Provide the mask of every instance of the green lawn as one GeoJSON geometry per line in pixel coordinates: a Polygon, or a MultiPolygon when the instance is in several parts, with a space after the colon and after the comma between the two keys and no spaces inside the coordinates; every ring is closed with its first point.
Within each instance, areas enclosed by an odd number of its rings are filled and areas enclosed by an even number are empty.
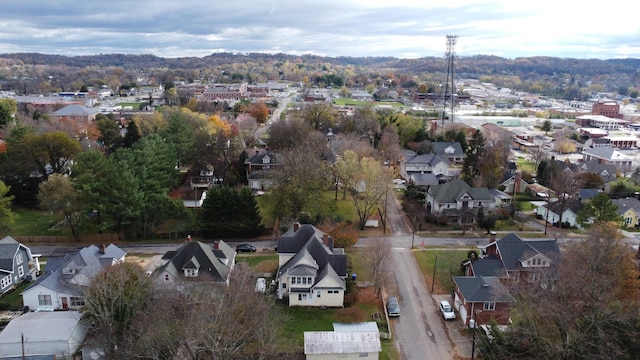
{"type": "MultiPolygon", "coordinates": [[[[21,293],[26,287],[30,285],[29,283],[20,285],[15,289],[9,293],[5,295],[0,298],[0,303],[8,304],[8,309],[13,311],[18,310],[23,306],[22,298],[21,293]]],[[[7,305],[2,305],[0,308],[2,308],[7,305]]]]}
{"type": "Polygon", "coordinates": [[[476,250],[478,249],[458,250],[453,250],[431,249],[433,250],[415,251],[414,254],[421,271],[427,280],[427,286],[430,290],[433,285],[433,294],[450,294],[455,287],[451,276],[456,276],[463,275],[460,269],[461,262],[467,258],[467,254],[469,250],[476,250]],[[435,279],[435,283],[432,283],[434,266],[436,266],[435,279]]]}
{"type": "Polygon", "coordinates": [[[15,236],[44,236],[67,235],[68,232],[66,227],[63,227],[58,230],[50,230],[51,226],[56,222],[56,217],[45,211],[43,211],[26,208],[17,207],[12,210],[16,215],[15,221],[11,226],[11,230],[8,235],[15,236]]]}
{"type": "Polygon", "coordinates": [[[516,160],[516,164],[519,170],[523,170],[528,172],[531,173],[535,173],[534,163],[531,162],[519,156],[516,160]]]}
{"type": "Polygon", "coordinates": [[[278,256],[276,253],[269,255],[256,255],[252,254],[238,253],[236,260],[238,262],[243,262],[247,264],[258,273],[276,273],[278,266],[278,256]]]}

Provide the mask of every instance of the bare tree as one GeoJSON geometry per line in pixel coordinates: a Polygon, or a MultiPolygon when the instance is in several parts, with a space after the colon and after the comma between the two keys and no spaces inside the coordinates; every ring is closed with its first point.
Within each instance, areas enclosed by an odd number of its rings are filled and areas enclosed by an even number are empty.
{"type": "Polygon", "coordinates": [[[383,237],[376,237],[371,239],[365,248],[363,256],[368,268],[370,276],[374,285],[375,291],[377,296],[380,297],[383,289],[384,289],[391,285],[392,278],[390,269],[391,265],[391,254],[392,246],[389,238],[383,237]]]}
{"type": "Polygon", "coordinates": [[[564,171],[559,168],[553,173],[550,182],[551,188],[556,194],[558,198],[557,202],[558,206],[557,210],[560,217],[558,221],[559,226],[561,226],[563,212],[565,211],[574,195],[583,185],[583,178],[579,174],[568,170],[564,171]]]}

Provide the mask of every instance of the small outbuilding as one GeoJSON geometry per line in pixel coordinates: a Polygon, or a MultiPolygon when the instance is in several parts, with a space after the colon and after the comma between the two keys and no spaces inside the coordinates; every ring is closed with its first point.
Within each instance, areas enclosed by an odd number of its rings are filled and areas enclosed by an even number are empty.
{"type": "Polygon", "coordinates": [[[88,331],[88,326],[81,320],[82,314],[77,311],[57,311],[53,312],[29,312],[11,321],[0,334],[0,359],[9,358],[17,356],[47,355],[62,359],[69,358],[78,351],[88,331]]]}

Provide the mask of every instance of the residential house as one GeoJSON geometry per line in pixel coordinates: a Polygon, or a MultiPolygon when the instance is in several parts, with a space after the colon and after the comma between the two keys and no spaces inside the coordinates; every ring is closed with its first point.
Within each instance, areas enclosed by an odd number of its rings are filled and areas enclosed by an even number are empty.
{"type": "Polygon", "coordinates": [[[511,305],[515,300],[506,288],[497,277],[473,276],[454,276],[453,280],[455,284],[454,297],[454,306],[459,312],[461,321],[468,327],[472,319],[478,325],[494,322],[498,325],[506,325],[510,323],[510,311],[511,305]]]}
{"type": "Polygon", "coordinates": [[[180,291],[187,292],[193,286],[205,284],[229,285],[229,277],[235,265],[236,251],[223,241],[221,240],[212,246],[198,241],[188,241],[177,249],[165,253],[162,258],[163,264],[153,272],[153,280],[155,287],[159,289],[176,288],[180,291]]]}
{"type": "Polygon", "coordinates": [[[602,192],[600,189],[582,189],[578,190],[578,199],[583,203],[588,203],[593,197],[602,192]]]}
{"type": "Polygon", "coordinates": [[[513,233],[507,235],[496,241],[494,232],[492,233],[488,244],[479,246],[480,254],[478,259],[472,259],[465,264],[465,276],[481,276],[496,277],[502,280],[507,287],[517,283],[533,284],[541,281],[540,274],[541,270],[550,269],[558,260],[560,253],[556,240],[526,240],[513,233]]]}
{"type": "Polygon", "coordinates": [[[459,142],[433,142],[432,144],[435,155],[443,159],[447,159],[451,163],[462,163],[464,158],[464,152],[459,142]]]}
{"type": "Polygon", "coordinates": [[[499,188],[505,187],[503,191],[509,194],[516,195],[514,194],[525,193],[526,189],[529,184],[524,180],[522,179],[522,175],[521,171],[516,171],[515,173],[507,172],[500,183],[499,188]]]}
{"type": "Polygon", "coordinates": [[[439,179],[435,174],[431,173],[411,173],[407,179],[408,183],[418,186],[425,186],[436,185],[440,183],[439,179]]]}
{"type": "Polygon", "coordinates": [[[534,213],[554,226],[560,226],[559,221],[565,226],[581,228],[577,219],[579,211],[584,207],[584,204],[577,199],[571,198],[566,201],[564,205],[564,210],[561,201],[555,201],[543,204],[534,209],[534,213]]]}
{"type": "Polygon", "coordinates": [[[279,164],[279,157],[274,152],[268,151],[257,151],[254,155],[246,159],[245,162],[246,175],[250,189],[267,190],[273,186],[273,181],[271,177],[271,173],[279,164]]]}
{"type": "Polygon", "coordinates": [[[513,197],[505,192],[502,191],[497,189],[488,189],[489,193],[494,199],[494,207],[499,208],[505,208],[510,207],[513,202],[513,197]]]}
{"type": "Polygon", "coordinates": [[[379,332],[375,331],[304,331],[304,352],[306,360],[326,360],[339,358],[342,359],[353,359],[364,358],[377,360],[381,351],[381,344],[379,332]]]}
{"type": "Polygon", "coordinates": [[[403,163],[402,161],[400,172],[403,178],[407,180],[411,180],[411,175],[418,174],[430,173],[439,178],[446,178],[448,175],[449,164],[447,160],[440,157],[434,154],[424,154],[418,155],[417,153],[410,151],[405,151],[403,163]]]}
{"type": "Polygon", "coordinates": [[[449,222],[454,222],[460,224],[472,224],[476,222],[476,217],[479,209],[485,209],[482,211],[489,211],[495,208],[495,198],[489,194],[488,188],[484,187],[472,187],[462,180],[457,179],[443,184],[430,186],[426,194],[425,206],[429,212],[437,216],[444,216],[448,218],[449,222]]]}
{"type": "Polygon", "coordinates": [[[612,202],[614,204],[618,207],[617,213],[622,216],[623,220],[623,224],[628,227],[640,227],[640,200],[634,197],[629,198],[613,199],[612,202]]]}
{"type": "Polygon", "coordinates": [[[40,265],[38,261],[38,255],[33,255],[30,249],[9,236],[0,240],[0,294],[5,293],[23,282],[27,280],[35,280],[37,274],[40,270],[40,265]]]}
{"type": "Polygon", "coordinates": [[[288,298],[290,306],[342,307],[346,288],[346,256],[343,248],[334,248],[333,238],[312,225],[295,223],[286,233],[279,237],[277,248],[279,259],[279,267],[276,275],[277,293],[279,299],[288,298]]]}
{"type": "Polygon", "coordinates": [[[596,148],[590,148],[582,150],[583,157],[583,161],[588,162],[586,161],[595,160],[603,164],[609,164],[624,168],[628,168],[632,167],[633,159],[630,157],[613,148],[601,147],[596,148]]]}
{"type": "Polygon", "coordinates": [[[100,247],[94,245],[88,246],[73,254],[68,255],[63,258],[48,258],[45,268],[41,276],[22,292],[23,304],[32,310],[79,309],[84,303],[83,295],[85,289],[96,275],[106,268],[125,260],[126,252],[113,244],[100,247]]]}

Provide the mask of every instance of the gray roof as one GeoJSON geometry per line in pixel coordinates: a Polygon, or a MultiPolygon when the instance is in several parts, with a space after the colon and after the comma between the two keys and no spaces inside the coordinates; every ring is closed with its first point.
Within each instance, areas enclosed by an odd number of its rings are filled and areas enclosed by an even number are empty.
{"type": "Polygon", "coordinates": [[[474,200],[491,200],[491,196],[488,191],[488,188],[484,187],[472,187],[462,180],[458,179],[439,185],[434,185],[429,188],[428,193],[432,195],[439,203],[453,203],[455,202],[467,192],[474,200]]]}
{"type": "Polygon", "coordinates": [[[439,184],[439,180],[437,176],[432,173],[407,172],[410,182],[416,185],[420,186],[435,185],[439,184]]]}
{"type": "Polygon", "coordinates": [[[456,285],[460,290],[466,302],[515,302],[515,299],[510,295],[508,290],[500,281],[497,277],[489,276],[478,276],[474,277],[460,276],[454,276],[453,279],[456,285]]]}
{"type": "Polygon", "coordinates": [[[614,160],[624,160],[628,161],[632,160],[630,157],[613,148],[609,147],[598,147],[594,148],[583,149],[583,153],[603,159],[614,160]]]}
{"type": "Polygon", "coordinates": [[[71,104],[73,105],[68,105],[52,113],[51,115],[56,116],[88,116],[96,114],[100,111],[96,108],[90,108],[75,104],[71,104]]]}
{"type": "Polygon", "coordinates": [[[524,240],[514,233],[512,233],[496,241],[496,244],[503,263],[507,271],[521,269],[520,262],[530,258],[536,254],[541,254],[552,260],[556,260],[560,253],[556,240],[524,240]]]}
{"type": "Polygon", "coordinates": [[[433,142],[432,144],[435,154],[441,157],[463,157],[464,155],[460,142],[433,142]],[[448,153],[444,150],[450,148],[454,151],[452,153],[448,153]]]}
{"type": "Polygon", "coordinates": [[[225,262],[234,261],[235,251],[223,241],[218,242],[218,249],[212,249],[211,245],[196,241],[192,241],[184,244],[176,250],[172,250],[166,253],[162,258],[169,261],[155,271],[156,277],[161,276],[165,272],[171,273],[174,276],[184,281],[226,282],[231,269],[225,262]],[[184,269],[198,269],[198,276],[193,278],[188,278],[184,276],[184,269]]]}
{"type": "Polygon", "coordinates": [[[578,191],[579,197],[582,200],[590,199],[601,192],[601,190],[597,189],[581,189],[578,191]]]}
{"type": "Polygon", "coordinates": [[[618,207],[618,214],[622,214],[631,208],[632,209],[637,213],[635,214],[640,214],[640,200],[632,197],[630,198],[613,199],[612,202],[614,204],[618,207]]]}
{"type": "Polygon", "coordinates": [[[404,163],[407,164],[427,164],[433,167],[434,166],[440,163],[444,163],[448,165],[447,160],[440,157],[434,154],[422,154],[420,155],[413,155],[415,156],[405,158],[404,163]]]}
{"type": "Polygon", "coordinates": [[[370,322],[348,323],[332,323],[335,332],[379,332],[377,324],[375,321],[368,321],[370,322]]]}
{"type": "Polygon", "coordinates": [[[346,277],[346,257],[340,249],[333,249],[333,238],[327,235],[328,246],[324,244],[322,239],[325,234],[314,226],[309,224],[300,224],[296,231],[294,226],[290,229],[278,239],[278,254],[295,254],[290,260],[279,268],[277,276],[278,278],[289,270],[299,264],[306,263],[310,257],[316,264],[321,275],[328,263],[339,277],[346,277]]]}
{"type": "Polygon", "coordinates": [[[506,275],[503,262],[495,256],[490,256],[488,257],[471,261],[469,266],[471,266],[474,276],[484,276],[505,277],[506,275]]]}
{"type": "Polygon", "coordinates": [[[315,331],[310,332],[304,331],[304,354],[349,354],[366,353],[381,352],[381,347],[379,333],[375,332],[345,332],[315,331]]]}
{"type": "Polygon", "coordinates": [[[245,160],[245,164],[262,165],[268,165],[278,164],[279,160],[279,156],[275,153],[270,151],[263,151],[265,152],[260,152],[251,156],[245,160]],[[269,162],[266,163],[262,161],[266,157],[268,157],[269,162]]]}
{"type": "Polygon", "coordinates": [[[8,236],[0,240],[0,271],[12,272],[13,270],[14,258],[21,244],[11,237],[8,236]]]}
{"type": "Polygon", "coordinates": [[[87,285],[89,281],[104,269],[123,258],[127,253],[112,243],[110,245],[101,249],[97,246],[93,245],[88,246],[73,254],[70,254],[59,260],[47,259],[47,265],[41,276],[24,290],[25,292],[30,290],[37,286],[43,286],[47,288],[67,294],[82,296],[82,287],[87,285]]]}

